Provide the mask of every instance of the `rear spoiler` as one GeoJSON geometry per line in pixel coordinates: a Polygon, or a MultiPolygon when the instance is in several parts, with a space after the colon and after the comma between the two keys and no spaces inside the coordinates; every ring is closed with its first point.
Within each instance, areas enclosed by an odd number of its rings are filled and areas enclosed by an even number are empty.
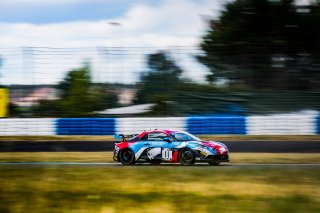
{"type": "Polygon", "coordinates": [[[127,135],[123,134],[119,134],[119,135],[122,139],[124,142],[128,140],[126,139],[129,139],[138,135],[139,134],[133,134],[127,135]]]}

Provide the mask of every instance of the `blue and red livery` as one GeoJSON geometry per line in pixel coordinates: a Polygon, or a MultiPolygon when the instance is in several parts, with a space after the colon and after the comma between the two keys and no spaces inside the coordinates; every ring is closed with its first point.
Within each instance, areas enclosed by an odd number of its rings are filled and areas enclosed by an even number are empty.
{"type": "Polygon", "coordinates": [[[211,165],[217,165],[223,162],[229,162],[229,152],[227,147],[223,143],[210,141],[203,141],[187,132],[172,130],[156,130],[150,131],[145,131],[139,134],[129,135],[122,135],[123,141],[115,144],[113,160],[120,162],[124,165],[132,165],[138,162],[148,162],[152,164],[160,164],[161,162],[176,163],[180,162],[183,165],[191,165],[197,162],[207,162],[211,165]]]}

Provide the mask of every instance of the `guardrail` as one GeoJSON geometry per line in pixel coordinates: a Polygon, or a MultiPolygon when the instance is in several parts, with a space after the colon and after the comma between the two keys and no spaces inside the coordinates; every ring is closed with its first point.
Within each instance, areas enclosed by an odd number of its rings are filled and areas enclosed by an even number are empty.
{"type": "Polygon", "coordinates": [[[60,119],[56,119],[55,131],[57,135],[111,135],[115,134],[115,118],[58,118],[60,119]]]}
{"type": "Polygon", "coordinates": [[[24,135],[36,135],[34,136],[43,135],[55,135],[56,133],[55,129],[56,127],[56,119],[46,118],[24,118],[22,119],[18,118],[15,118],[11,119],[0,119],[0,135],[17,135],[15,136],[24,135]]]}
{"type": "Polygon", "coordinates": [[[140,132],[145,130],[158,129],[172,129],[188,131],[193,134],[220,134],[265,135],[311,135],[320,134],[320,115],[274,115],[272,116],[221,116],[199,117],[174,117],[156,118],[152,117],[130,118],[47,118],[7,119],[0,119],[0,135],[55,135],[112,135],[121,133],[128,134],[140,132]]]}

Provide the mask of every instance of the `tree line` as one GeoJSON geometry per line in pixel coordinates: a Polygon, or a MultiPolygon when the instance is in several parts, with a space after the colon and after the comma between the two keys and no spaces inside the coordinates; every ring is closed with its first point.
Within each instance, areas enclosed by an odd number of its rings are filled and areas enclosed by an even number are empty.
{"type": "MultiPolygon", "coordinates": [[[[222,99],[235,92],[268,92],[276,95],[282,92],[296,92],[302,94],[297,100],[304,96],[302,92],[319,92],[320,76],[320,1],[311,1],[309,5],[301,6],[296,5],[293,0],[281,0],[277,1],[263,0],[237,0],[226,4],[219,18],[207,20],[208,28],[201,40],[200,48],[203,53],[193,56],[208,68],[209,72],[205,78],[209,84],[203,85],[187,82],[182,77],[183,69],[177,65],[175,61],[168,52],[160,51],[146,56],[146,62],[149,69],[141,74],[140,79],[136,86],[137,93],[133,103],[157,103],[150,115],[179,115],[182,105],[190,109],[186,113],[198,114],[201,110],[200,106],[214,109],[231,108],[241,109],[251,103],[246,95],[229,100],[222,99]],[[225,94],[219,99],[215,99],[212,94],[225,94]],[[188,102],[192,97],[192,93],[196,104],[188,102]],[[212,104],[206,105],[199,100],[212,104]]],[[[80,68],[70,71],[58,86],[61,93],[61,99],[53,101],[43,101],[34,110],[37,115],[75,117],[92,115],[92,112],[117,106],[117,97],[112,89],[93,85],[90,76],[90,66],[87,64],[80,68]]],[[[319,104],[314,107],[319,110],[319,104]]],[[[216,112],[220,110],[212,110],[216,112]]]]}

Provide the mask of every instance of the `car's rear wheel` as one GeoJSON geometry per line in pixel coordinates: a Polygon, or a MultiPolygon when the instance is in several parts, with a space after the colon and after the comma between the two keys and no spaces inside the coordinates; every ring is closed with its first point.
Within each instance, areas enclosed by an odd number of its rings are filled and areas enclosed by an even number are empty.
{"type": "Polygon", "coordinates": [[[221,162],[213,161],[209,161],[208,164],[214,166],[218,166],[220,163],[221,162]]]}
{"type": "Polygon", "coordinates": [[[181,151],[180,149],[179,156],[179,160],[180,164],[185,166],[194,164],[195,162],[195,156],[192,150],[190,149],[182,149],[181,151]]]}
{"type": "Polygon", "coordinates": [[[119,161],[124,165],[134,165],[135,163],[135,157],[134,152],[130,149],[123,149],[125,150],[121,150],[119,154],[119,161]]]}

